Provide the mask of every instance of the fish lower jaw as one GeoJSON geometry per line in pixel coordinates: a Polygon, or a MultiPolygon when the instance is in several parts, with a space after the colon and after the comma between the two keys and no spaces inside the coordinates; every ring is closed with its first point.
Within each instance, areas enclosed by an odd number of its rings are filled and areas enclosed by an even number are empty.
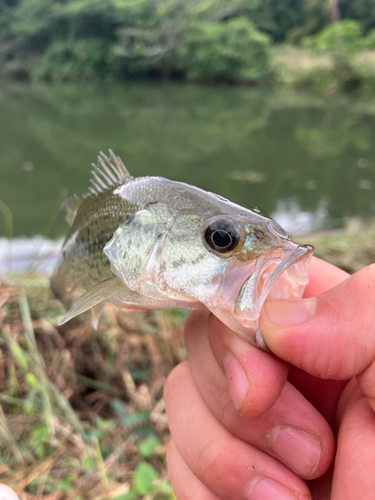
{"type": "Polygon", "coordinates": [[[283,249],[281,253],[265,258],[254,274],[244,281],[235,303],[234,310],[234,315],[241,319],[253,321],[259,318],[260,312],[266,299],[269,298],[282,298],[284,299],[301,297],[305,287],[308,282],[308,273],[313,247],[307,245],[301,246],[294,244],[295,247],[283,249]]]}
{"type": "Polygon", "coordinates": [[[235,283],[228,279],[227,285],[231,284],[232,290],[227,296],[227,300],[221,300],[221,306],[212,307],[208,306],[216,316],[230,328],[249,342],[263,349],[267,350],[265,343],[259,328],[259,319],[264,302],[268,299],[288,299],[301,298],[308,280],[308,273],[312,252],[309,247],[296,252],[286,257],[269,257],[262,262],[245,281],[239,281],[237,275],[235,283]],[[236,282],[240,290],[238,295],[233,294],[236,282]],[[232,298],[231,302],[228,297],[232,298]]]}

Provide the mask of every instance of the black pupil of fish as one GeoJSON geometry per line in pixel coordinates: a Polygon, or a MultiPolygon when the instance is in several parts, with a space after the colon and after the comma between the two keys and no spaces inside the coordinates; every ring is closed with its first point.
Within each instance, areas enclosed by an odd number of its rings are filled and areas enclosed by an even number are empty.
{"type": "Polygon", "coordinates": [[[218,221],[213,221],[207,228],[204,236],[207,243],[212,249],[220,253],[227,253],[231,251],[236,247],[239,240],[239,235],[237,229],[231,221],[227,220],[220,220],[218,221]]]}
{"type": "Polygon", "coordinates": [[[213,233],[211,237],[214,244],[218,247],[224,249],[230,246],[232,242],[232,236],[227,232],[222,230],[218,230],[214,232],[213,233]]]}

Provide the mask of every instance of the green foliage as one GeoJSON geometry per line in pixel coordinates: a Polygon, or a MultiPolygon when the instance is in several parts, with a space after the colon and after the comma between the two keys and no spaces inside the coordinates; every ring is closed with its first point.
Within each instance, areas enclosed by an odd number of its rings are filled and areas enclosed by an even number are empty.
{"type": "Polygon", "coordinates": [[[154,486],[154,482],[158,479],[158,475],[155,469],[150,465],[145,462],[141,462],[137,467],[134,474],[134,490],[140,495],[145,496],[153,490],[154,486]]]}
{"type": "Polygon", "coordinates": [[[140,498],[154,498],[158,500],[175,500],[172,487],[167,481],[162,481],[159,476],[158,472],[151,465],[146,462],[140,462],[134,472],[132,489],[128,493],[115,497],[115,500],[136,500],[140,498]]]}
{"type": "Polygon", "coordinates": [[[306,17],[305,6],[305,2],[300,0],[262,0],[259,4],[253,11],[249,17],[258,29],[270,35],[274,41],[279,42],[283,41],[294,27],[301,26],[304,22],[306,17]]]}
{"type": "Polygon", "coordinates": [[[87,432],[87,437],[90,439],[96,439],[100,440],[107,436],[113,430],[116,425],[116,421],[113,419],[108,420],[104,420],[99,417],[93,419],[94,426],[91,430],[87,432]]]}
{"type": "Polygon", "coordinates": [[[269,49],[271,41],[298,43],[302,38],[305,46],[317,51],[332,51],[338,44],[344,51],[354,52],[360,48],[373,48],[375,44],[373,33],[366,39],[361,35],[375,29],[375,0],[339,0],[342,22],[331,27],[329,0],[194,0],[190,2],[178,0],[111,0],[24,0],[12,1],[0,0],[0,76],[53,81],[79,81],[157,76],[167,78],[175,75],[190,79],[216,79],[228,81],[261,81],[269,70],[269,49]]]}
{"type": "Polygon", "coordinates": [[[139,497],[144,498],[146,495],[153,494],[153,496],[157,495],[157,498],[161,499],[172,500],[174,497],[171,485],[165,481],[161,481],[157,472],[151,465],[145,462],[141,462],[137,467],[134,473],[133,487],[129,497],[128,495],[128,500],[139,497]],[[135,497],[130,495],[135,494],[135,497]]]}
{"type": "Polygon", "coordinates": [[[10,22],[10,28],[12,33],[17,37],[20,42],[29,42],[33,48],[36,48],[38,42],[42,43],[47,41],[51,28],[53,28],[55,24],[55,12],[57,4],[48,0],[23,0],[18,3],[14,9],[12,15],[10,22]]]}
{"type": "Polygon", "coordinates": [[[19,368],[20,368],[22,372],[26,373],[28,368],[28,362],[23,350],[21,348],[16,342],[11,339],[8,344],[10,349],[11,353],[15,359],[19,368]]]}
{"type": "Polygon", "coordinates": [[[58,0],[22,0],[15,3],[11,9],[7,9],[6,15],[2,16],[0,10],[0,18],[5,25],[6,29],[1,31],[0,40],[0,62],[2,54],[6,66],[11,67],[19,65],[36,79],[69,80],[89,79],[101,77],[109,70],[110,62],[114,61],[110,54],[109,48],[114,39],[114,29],[117,24],[116,15],[115,0],[101,3],[97,0],[69,0],[65,2],[58,0]]]}
{"type": "Polygon", "coordinates": [[[375,49],[375,30],[371,30],[363,41],[363,48],[366,49],[375,49]]]}
{"type": "Polygon", "coordinates": [[[83,457],[82,464],[85,470],[90,471],[92,472],[96,470],[97,466],[95,459],[91,454],[88,453],[83,457]]]}
{"type": "MultiPolygon", "coordinates": [[[[0,13],[0,25],[4,24],[0,41],[0,56],[8,69],[17,65],[34,78],[58,81],[73,80],[88,80],[107,77],[123,77],[146,75],[152,72],[167,75],[174,71],[189,71],[180,59],[186,35],[190,33],[190,50],[193,43],[192,37],[203,37],[206,45],[229,37],[228,54],[224,56],[222,47],[216,50],[214,67],[208,69],[208,76],[221,75],[234,67],[234,74],[224,74],[227,79],[245,78],[256,79],[260,70],[249,71],[250,58],[241,54],[242,48],[246,50],[248,40],[252,61],[259,65],[267,63],[263,56],[265,41],[248,19],[240,19],[244,15],[252,15],[261,5],[260,0],[197,0],[192,3],[170,0],[159,2],[155,0],[110,0],[106,3],[95,0],[22,0],[0,13]],[[223,59],[236,59],[236,63],[223,63],[223,59]],[[238,41],[234,41],[235,36],[241,37],[238,41]],[[245,21],[249,27],[244,28],[245,21]]],[[[195,67],[191,73],[203,74],[197,62],[199,55],[194,60],[195,67]]]]}
{"type": "Polygon", "coordinates": [[[366,33],[371,30],[375,28],[375,0],[340,0],[339,4],[341,13],[341,19],[355,19],[361,23],[366,33]]]}
{"type": "Polygon", "coordinates": [[[137,500],[137,493],[133,490],[132,490],[127,493],[119,496],[117,496],[113,499],[115,500],[137,500]]]}
{"type": "MultiPolygon", "coordinates": [[[[310,37],[306,37],[302,40],[302,44],[308,49],[317,54],[328,55],[331,61],[330,68],[327,74],[328,84],[321,87],[327,87],[329,86],[335,90],[350,90],[354,88],[370,89],[374,87],[375,81],[374,60],[373,53],[367,51],[375,50],[375,30],[370,31],[367,36],[364,36],[364,29],[360,22],[353,20],[344,20],[338,23],[330,25],[315,35],[310,37]]],[[[319,72],[312,71],[310,81],[318,76],[319,72]]]]}
{"type": "Polygon", "coordinates": [[[27,373],[25,376],[25,381],[29,386],[35,390],[38,389],[40,389],[40,385],[37,380],[33,373],[27,373]]]}
{"type": "Polygon", "coordinates": [[[306,48],[319,52],[343,51],[349,54],[355,53],[364,46],[363,28],[358,21],[350,20],[346,20],[329,25],[320,32],[313,36],[302,38],[302,45],[306,48]]]}
{"type": "Polygon", "coordinates": [[[37,393],[36,389],[32,388],[27,394],[23,402],[23,409],[26,415],[30,415],[34,413],[35,411],[35,407],[37,406],[36,399],[37,393]]]}
{"type": "Polygon", "coordinates": [[[138,450],[141,455],[146,458],[149,458],[154,455],[155,452],[160,445],[160,441],[159,440],[156,436],[152,435],[151,435],[141,442],[138,446],[138,450]]]}
{"type": "Polygon", "coordinates": [[[56,490],[63,493],[67,495],[72,491],[74,484],[74,480],[72,476],[71,475],[67,475],[58,481],[56,486],[56,490]]]}
{"type": "Polygon", "coordinates": [[[121,70],[125,75],[142,74],[155,70],[168,73],[175,64],[175,54],[190,17],[190,10],[187,3],[176,0],[167,0],[160,2],[153,0],[134,0],[122,3],[122,8],[119,12],[124,22],[116,28],[116,41],[112,47],[112,55],[122,58],[121,70]]]}
{"type": "Polygon", "coordinates": [[[31,72],[34,79],[44,79],[56,81],[92,80],[98,77],[105,77],[106,73],[110,74],[111,70],[108,63],[108,44],[104,39],[83,39],[76,41],[57,41],[51,44],[33,66],[31,72]]]}
{"type": "Polygon", "coordinates": [[[190,79],[213,78],[236,80],[257,80],[264,76],[269,55],[270,41],[268,36],[258,31],[250,21],[243,17],[231,20],[224,23],[197,23],[192,26],[186,36],[179,53],[183,61],[190,79]]]}
{"type": "Polygon", "coordinates": [[[38,459],[41,459],[45,457],[47,448],[47,444],[49,446],[50,438],[47,425],[45,423],[41,423],[41,424],[34,426],[30,434],[29,442],[29,446],[31,450],[38,459]]]}
{"type": "Polygon", "coordinates": [[[135,426],[144,424],[149,421],[149,414],[145,411],[140,412],[136,413],[127,413],[125,406],[121,401],[117,399],[113,399],[111,403],[112,410],[116,413],[120,420],[122,425],[127,426],[135,426]]]}
{"type": "Polygon", "coordinates": [[[288,8],[285,12],[287,1],[285,0],[279,3],[279,7],[284,15],[280,16],[280,20],[287,15],[290,20],[282,33],[282,38],[278,38],[277,41],[282,42],[295,44],[297,45],[303,37],[311,35],[323,29],[330,21],[328,4],[328,0],[310,0],[296,1],[293,9],[288,8]],[[292,9],[293,11],[293,17],[291,14],[292,9]]]}

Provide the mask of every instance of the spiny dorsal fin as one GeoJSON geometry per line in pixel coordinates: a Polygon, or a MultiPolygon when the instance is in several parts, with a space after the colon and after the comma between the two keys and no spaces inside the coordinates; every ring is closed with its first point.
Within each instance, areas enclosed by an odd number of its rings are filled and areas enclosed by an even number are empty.
{"type": "Polygon", "coordinates": [[[121,291],[125,287],[117,277],[113,277],[97,284],[82,295],[74,304],[61,320],[58,325],[61,325],[78,315],[84,312],[121,291]]]}
{"type": "Polygon", "coordinates": [[[88,187],[91,194],[97,194],[117,184],[129,182],[132,178],[122,161],[119,157],[114,154],[112,150],[109,150],[110,156],[108,157],[102,152],[100,152],[97,165],[93,163],[92,177],[90,180],[92,186],[88,187]]]}
{"type": "Polygon", "coordinates": [[[64,199],[61,205],[61,211],[64,215],[69,225],[72,225],[75,218],[77,212],[79,208],[85,199],[85,197],[83,196],[71,195],[64,199]]]}

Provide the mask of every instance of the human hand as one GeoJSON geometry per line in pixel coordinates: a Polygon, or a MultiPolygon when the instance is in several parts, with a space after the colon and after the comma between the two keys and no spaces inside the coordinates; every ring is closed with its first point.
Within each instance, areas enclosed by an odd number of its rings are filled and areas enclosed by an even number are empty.
{"type": "Polygon", "coordinates": [[[198,312],[191,315],[186,327],[186,343],[189,362],[178,366],[168,379],[165,394],[168,417],[173,439],[169,448],[168,463],[171,479],[178,500],[195,498],[200,500],[235,499],[299,499],[312,497],[321,500],[375,498],[375,478],[372,472],[375,461],[375,386],[372,382],[375,375],[375,337],[372,333],[372,324],[375,320],[374,293],[374,268],[370,266],[343,282],[347,276],[344,272],[314,258],[305,297],[318,297],[312,300],[268,301],[262,315],[261,329],[267,344],[282,360],[255,348],[239,337],[206,312],[198,312]],[[338,441],[333,479],[330,471],[324,474],[331,465],[335,451],[335,443],[330,426],[336,422],[338,441]],[[291,363],[288,378],[288,364],[284,361],[291,363]]]}

